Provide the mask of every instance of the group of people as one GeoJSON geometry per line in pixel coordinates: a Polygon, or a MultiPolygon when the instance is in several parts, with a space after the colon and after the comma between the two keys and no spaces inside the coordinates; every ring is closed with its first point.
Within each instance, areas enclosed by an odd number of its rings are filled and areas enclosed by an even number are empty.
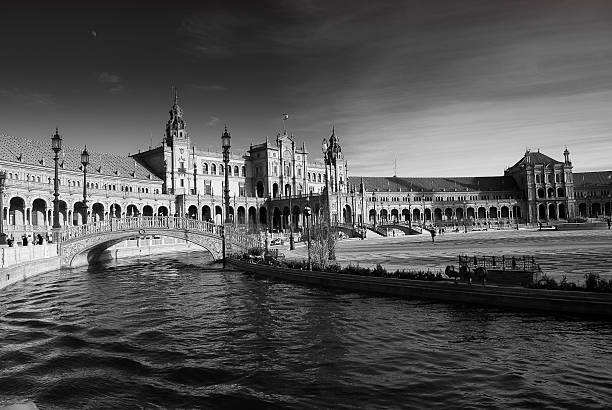
{"type": "MultiPolygon", "coordinates": [[[[33,245],[40,245],[44,244],[45,238],[39,233],[32,237],[32,241],[31,241],[33,245]]],[[[24,233],[21,238],[23,247],[24,246],[28,246],[30,240],[29,236],[24,233]]],[[[15,242],[15,240],[12,234],[6,239],[7,244],[9,247],[13,247],[15,242]]]]}

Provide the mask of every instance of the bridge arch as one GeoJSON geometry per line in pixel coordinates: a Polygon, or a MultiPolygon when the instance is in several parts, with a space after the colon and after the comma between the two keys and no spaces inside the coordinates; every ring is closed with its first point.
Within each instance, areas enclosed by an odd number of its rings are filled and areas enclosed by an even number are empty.
{"type": "MultiPolygon", "coordinates": [[[[127,239],[149,235],[160,235],[182,239],[195,244],[208,251],[215,260],[222,259],[222,249],[223,227],[210,223],[186,218],[166,217],[131,217],[127,218],[96,222],[81,226],[68,227],[61,232],[60,251],[62,266],[72,266],[76,260],[79,264],[95,262],[103,252],[110,247],[127,239]]],[[[228,250],[234,249],[241,250],[260,245],[258,237],[249,237],[229,228],[225,236],[228,242],[228,250]]]]}

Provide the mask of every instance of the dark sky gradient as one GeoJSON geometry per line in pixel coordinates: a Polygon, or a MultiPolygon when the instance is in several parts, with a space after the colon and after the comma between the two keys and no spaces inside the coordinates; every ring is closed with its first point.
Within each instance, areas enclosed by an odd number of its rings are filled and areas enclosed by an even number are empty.
{"type": "Polygon", "coordinates": [[[561,160],[565,144],[570,149],[576,171],[610,169],[612,117],[612,1],[491,1],[487,0],[429,1],[311,1],[203,2],[200,7],[168,1],[166,6],[139,7],[109,2],[90,3],[96,6],[19,3],[3,4],[0,31],[0,132],[13,135],[48,138],[57,125],[69,145],[87,144],[92,150],[125,153],[160,142],[171,101],[171,86],[176,85],[192,140],[199,147],[217,149],[224,123],[228,123],[237,152],[282,130],[281,114],[288,113],[287,127],[300,141],[305,140],[311,153],[319,157],[321,140],[335,124],[352,175],[391,175],[396,158],[398,175],[425,176],[498,175],[519,159],[528,146],[561,160]]]}

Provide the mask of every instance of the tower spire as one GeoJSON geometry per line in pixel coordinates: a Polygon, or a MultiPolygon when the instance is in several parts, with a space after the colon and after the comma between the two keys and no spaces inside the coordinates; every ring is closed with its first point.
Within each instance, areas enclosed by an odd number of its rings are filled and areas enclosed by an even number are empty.
{"type": "Polygon", "coordinates": [[[177,88],[175,85],[173,88],[174,92],[173,99],[173,104],[176,105],[178,104],[178,95],[177,88]]]}

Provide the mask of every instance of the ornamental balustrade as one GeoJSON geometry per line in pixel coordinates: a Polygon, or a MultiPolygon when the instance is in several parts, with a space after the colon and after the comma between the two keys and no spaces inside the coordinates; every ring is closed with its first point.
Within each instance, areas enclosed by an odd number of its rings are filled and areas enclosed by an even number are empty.
{"type": "MultiPolygon", "coordinates": [[[[223,233],[223,226],[209,222],[186,218],[163,216],[141,216],[135,217],[114,218],[90,223],[78,226],[72,226],[64,228],[61,232],[61,241],[68,241],[90,235],[96,235],[113,232],[130,231],[146,232],[146,229],[167,230],[184,230],[202,233],[221,238],[223,233]]],[[[238,237],[243,235],[234,235],[238,237]]]]}

